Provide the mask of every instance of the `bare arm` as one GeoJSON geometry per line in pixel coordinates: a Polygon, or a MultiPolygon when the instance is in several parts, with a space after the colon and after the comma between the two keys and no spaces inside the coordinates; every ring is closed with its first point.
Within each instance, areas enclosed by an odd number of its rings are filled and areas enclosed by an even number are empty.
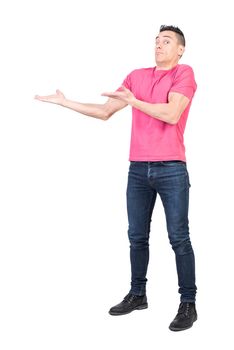
{"type": "Polygon", "coordinates": [[[60,90],[56,90],[56,94],[45,96],[41,96],[35,95],[35,99],[45,102],[53,103],[71,109],[84,115],[92,117],[103,120],[107,120],[116,112],[127,106],[127,102],[111,98],[109,98],[104,104],[100,104],[82,103],[74,101],[68,100],[60,90]]]}
{"type": "Polygon", "coordinates": [[[169,94],[168,103],[159,103],[153,104],[144,102],[136,99],[132,105],[134,107],[155,118],[173,125],[177,123],[179,121],[181,114],[182,114],[189,103],[189,99],[185,96],[179,93],[175,93],[173,92],[169,94]]]}
{"type": "Polygon", "coordinates": [[[133,107],[140,110],[145,113],[152,117],[173,125],[179,121],[181,115],[189,103],[189,99],[185,96],[179,93],[172,92],[169,94],[168,103],[156,103],[154,104],[142,101],[135,98],[131,91],[122,86],[122,90],[120,91],[103,93],[102,95],[110,97],[124,101],[133,107]]]}

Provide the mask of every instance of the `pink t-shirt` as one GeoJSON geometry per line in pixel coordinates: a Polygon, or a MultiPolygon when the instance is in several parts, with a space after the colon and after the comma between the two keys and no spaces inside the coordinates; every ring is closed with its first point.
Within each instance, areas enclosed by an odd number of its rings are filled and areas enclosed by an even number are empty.
{"type": "Polygon", "coordinates": [[[194,77],[193,69],[189,66],[184,64],[179,64],[169,70],[157,70],[156,67],[139,69],[132,71],[126,78],[123,83],[125,87],[132,91],[136,98],[143,101],[151,103],[167,103],[169,92],[175,92],[183,94],[191,100],[185,110],[182,114],[177,124],[173,125],[159,120],[148,115],[132,107],[132,128],[129,161],[155,161],[178,160],[186,161],[185,153],[184,138],[183,136],[190,107],[197,86],[194,77]]]}

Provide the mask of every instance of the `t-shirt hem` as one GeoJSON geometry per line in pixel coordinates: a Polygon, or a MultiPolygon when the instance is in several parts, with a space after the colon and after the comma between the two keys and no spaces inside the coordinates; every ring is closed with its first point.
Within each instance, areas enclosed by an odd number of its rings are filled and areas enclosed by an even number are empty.
{"type": "Polygon", "coordinates": [[[186,162],[186,158],[185,157],[177,156],[160,157],[136,157],[130,156],[129,159],[129,161],[148,161],[152,162],[161,161],[170,161],[177,160],[181,161],[186,162]]]}

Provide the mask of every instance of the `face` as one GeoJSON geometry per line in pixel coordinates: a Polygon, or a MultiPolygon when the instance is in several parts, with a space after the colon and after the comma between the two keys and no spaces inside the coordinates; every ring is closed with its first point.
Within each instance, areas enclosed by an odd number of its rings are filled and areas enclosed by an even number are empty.
{"type": "Polygon", "coordinates": [[[184,47],[180,44],[179,45],[178,39],[175,32],[171,31],[164,31],[159,33],[155,40],[155,58],[157,66],[162,67],[169,68],[173,66],[178,63],[179,60],[184,51],[184,47]]]}

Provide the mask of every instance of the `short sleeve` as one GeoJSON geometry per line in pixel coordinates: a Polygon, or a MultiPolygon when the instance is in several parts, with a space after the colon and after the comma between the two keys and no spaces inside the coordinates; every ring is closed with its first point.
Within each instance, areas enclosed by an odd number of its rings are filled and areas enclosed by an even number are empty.
{"type": "MultiPolygon", "coordinates": [[[[128,75],[127,75],[122,84],[124,86],[128,89],[131,90],[131,73],[128,75]]],[[[117,91],[121,90],[121,86],[116,90],[117,91]]]]}
{"type": "Polygon", "coordinates": [[[195,80],[193,71],[191,67],[186,65],[182,65],[180,70],[177,71],[175,78],[171,87],[170,92],[175,92],[183,94],[191,100],[194,95],[195,91],[196,91],[197,85],[195,80]]]}

